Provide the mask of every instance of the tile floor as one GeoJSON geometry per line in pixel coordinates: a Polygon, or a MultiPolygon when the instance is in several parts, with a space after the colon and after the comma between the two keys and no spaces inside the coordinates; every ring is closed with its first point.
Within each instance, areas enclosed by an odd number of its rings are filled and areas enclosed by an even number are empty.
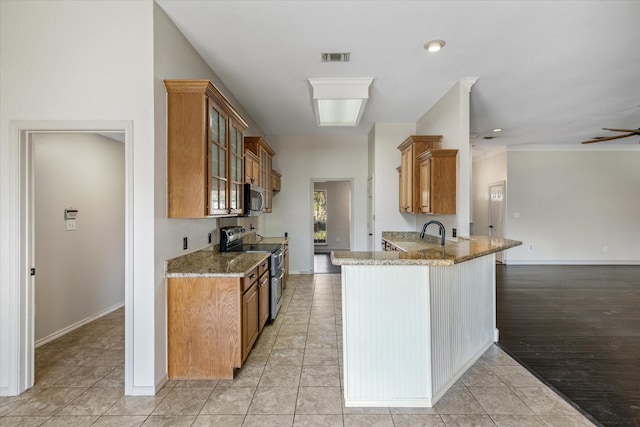
{"type": "Polygon", "coordinates": [[[245,365],[232,381],[169,381],[156,396],[135,397],[123,395],[123,310],[119,310],[36,350],[36,386],[18,397],[0,397],[0,426],[226,426],[519,426],[591,426],[587,420],[494,345],[467,372],[433,408],[345,408],[342,403],[341,382],[341,318],[340,275],[323,274],[319,275],[292,275],[285,291],[285,300],[277,320],[265,328],[245,365]]]}

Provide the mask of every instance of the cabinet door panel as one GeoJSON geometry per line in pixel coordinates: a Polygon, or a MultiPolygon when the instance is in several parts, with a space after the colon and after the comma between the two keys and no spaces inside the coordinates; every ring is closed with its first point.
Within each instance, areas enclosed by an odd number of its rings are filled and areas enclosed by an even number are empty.
{"type": "Polygon", "coordinates": [[[243,294],[243,341],[243,361],[245,360],[252,348],[259,333],[260,328],[259,321],[259,298],[258,289],[256,284],[243,294]]]}
{"type": "Polygon", "coordinates": [[[431,161],[427,160],[420,163],[420,211],[423,213],[427,213],[431,212],[431,206],[430,202],[431,198],[431,161]]]}
{"type": "Polygon", "coordinates": [[[260,327],[260,331],[264,327],[269,317],[269,284],[269,273],[267,272],[261,276],[259,286],[259,309],[260,327]]]}

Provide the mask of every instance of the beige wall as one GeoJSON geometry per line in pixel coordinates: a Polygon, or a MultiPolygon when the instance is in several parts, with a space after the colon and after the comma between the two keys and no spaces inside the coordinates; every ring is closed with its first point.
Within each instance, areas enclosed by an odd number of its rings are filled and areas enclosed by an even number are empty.
{"type": "Polygon", "coordinates": [[[35,340],[45,342],[89,320],[124,304],[125,223],[125,167],[124,144],[99,135],[81,134],[36,134],[33,138],[34,153],[35,257],[36,273],[35,280],[35,301],[36,305],[35,340]],[[78,209],[75,231],[67,231],[63,213],[66,208],[78,209]]]}
{"type": "Polygon", "coordinates": [[[640,154],[636,147],[607,151],[605,146],[562,151],[557,147],[553,150],[526,151],[526,147],[510,149],[507,154],[507,228],[504,236],[523,241],[523,245],[508,251],[508,263],[639,264],[640,260],[640,154]]]}
{"type": "Polygon", "coordinates": [[[21,323],[25,305],[24,287],[19,287],[23,270],[20,264],[24,238],[20,233],[20,210],[24,205],[20,198],[21,161],[19,137],[10,131],[16,122],[66,122],[125,121],[133,125],[128,146],[133,154],[130,158],[130,200],[132,209],[131,242],[132,278],[131,301],[135,314],[134,326],[129,336],[129,349],[133,355],[127,364],[129,370],[125,382],[128,392],[153,393],[156,385],[155,364],[164,365],[162,357],[157,358],[156,337],[153,325],[155,320],[154,191],[153,81],[153,2],[0,1],[0,61],[3,65],[0,81],[0,188],[2,195],[0,210],[0,344],[0,394],[15,393],[18,389],[22,346],[16,345],[26,336],[21,323]]]}
{"type": "MultiPolygon", "coordinates": [[[[437,103],[426,112],[416,123],[416,130],[418,135],[443,135],[442,148],[458,149],[457,164],[457,203],[455,215],[416,215],[416,229],[420,229],[425,222],[435,219],[445,224],[447,238],[452,238],[452,228],[456,227],[458,236],[469,236],[471,217],[471,147],[469,141],[470,101],[469,97],[471,85],[475,82],[475,78],[466,78],[455,83],[450,90],[439,99],[437,103]]],[[[434,234],[435,227],[427,231],[434,234]]]]}
{"type": "Polygon", "coordinates": [[[375,214],[373,244],[371,250],[376,251],[381,249],[381,239],[382,231],[413,231],[416,227],[416,220],[415,215],[403,214],[399,212],[399,175],[397,168],[400,164],[401,153],[397,148],[408,136],[416,134],[415,123],[376,123],[369,134],[369,146],[371,161],[369,176],[373,176],[374,182],[374,191],[373,210],[375,214]]]}
{"type": "MultiPolygon", "coordinates": [[[[488,191],[489,185],[507,179],[507,155],[505,150],[504,152],[485,158],[473,161],[472,182],[472,211],[473,235],[490,235],[488,226],[490,225],[489,210],[489,195],[488,191]]],[[[507,205],[509,201],[507,198],[507,205]]]]}
{"type": "Polygon", "coordinates": [[[313,250],[312,229],[312,203],[313,179],[324,180],[353,180],[353,190],[351,251],[366,250],[367,244],[366,218],[367,164],[367,136],[328,136],[307,135],[303,136],[269,136],[265,138],[277,153],[274,159],[274,168],[282,173],[282,191],[273,198],[273,213],[261,216],[266,218],[268,236],[282,236],[285,232],[289,232],[290,248],[290,268],[292,272],[308,273],[312,271],[313,250]]]}

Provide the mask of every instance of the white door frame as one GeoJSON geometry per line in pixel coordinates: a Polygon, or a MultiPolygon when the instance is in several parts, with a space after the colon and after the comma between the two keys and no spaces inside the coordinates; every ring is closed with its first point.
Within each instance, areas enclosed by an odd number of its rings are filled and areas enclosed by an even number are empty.
{"type": "Polygon", "coordinates": [[[335,182],[349,182],[350,186],[350,209],[351,215],[349,223],[350,250],[354,239],[353,214],[354,210],[354,178],[316,178],[310,178],[310,203],[309,207],[310,223],[310,232],[309,236],[310,242],[310,271],[314,274],[314,251],[315,251],[313,238],[314,222],[313,214],[314,210],[314,184],[317,182],[326,182],[330,181],[335,182]]]}
{"type": "Polygon", "coordinates": [[[19,189],[17,208],[14,212],[19,214],[10,216],[17,228],[2,248],[10,253],[13,248],[13,256],[3,261],[2,267],[8,267],[10,278],[5,284],[9,301],[0,301],[3,310],[9,308],[7,319],[8,343],[7,365],[8,383],[6,389],[0,390],[0,395],[18,395],[34,385],[34,312],[35,296],[30,268],[34,268],[33,261],[33,153],[30,142],[32,133],[106,133],[119,132],[125,134],[125,391],[132,387],[133,336],[133,306],[132,302],[133,294],[133,121],[10,121],[10,137],[16,154],[14,166],[19,189]]]}
{"type": "MultiPolygon", "coordinates": [[[[493,214],[491,192],[491,188],[495,186],[502,186],[502,201],[500,205],[501,230],[501,236],[498,237],[504,237],[504,235],[506,224],[506,180],[499,181],[490,183],[487,190],[489,198],[489,216],[488,220],[490,229],[489,232],[493,238],[493,214]]],[[[496,254],[496,260],[501,263],[506,263],[506,251],[502,251],[497,253],[496,254]]]]}

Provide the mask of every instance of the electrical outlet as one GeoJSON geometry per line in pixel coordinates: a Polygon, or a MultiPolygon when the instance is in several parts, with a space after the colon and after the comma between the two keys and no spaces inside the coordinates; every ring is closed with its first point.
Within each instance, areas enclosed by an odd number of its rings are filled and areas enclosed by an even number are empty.
{"type": "Polygon", "coordinates": [[[185,237],[183,239],[183,250],[186,250],[188,247],[188,239],[189,238],[185,237]]]}
{"type": "Polygon", "coordinates": [[[208,234],[208,243],[211,244],[212,242],[212,234],[210,231],[208,234]]]}
{"type": "Polygon", "coordinates": [[[455,237],[453,238],[457,237],[457,230],[456,228],[452,228],[452,237],[455,237]]]}
{"type": "Polygon", "coordinates": [[[69,231],[74,231],[76,228],[76,220],[72,219],[68,220],[66,220],[66,230],[69,231]]]}

